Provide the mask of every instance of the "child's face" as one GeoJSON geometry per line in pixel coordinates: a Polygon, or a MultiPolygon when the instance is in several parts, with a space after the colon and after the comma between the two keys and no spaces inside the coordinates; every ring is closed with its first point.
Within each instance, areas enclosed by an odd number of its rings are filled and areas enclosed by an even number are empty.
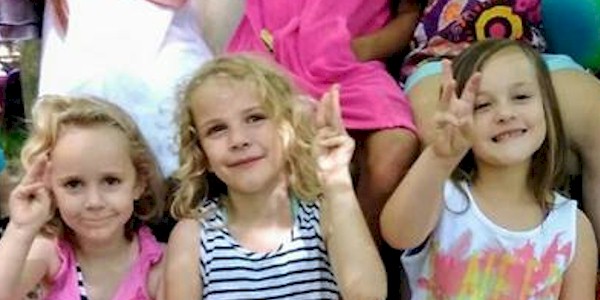
{"type": "Polygon", "coordinates": [[[50,157],[51,179],[52,190],[55,196],[56,204],[62,219],[76,234],[78,239],[83,239],[93,242],[102,242],[112,239],[116,236],[124,236],[124,225],[130,218],[133,212],[135,199],[141,196],[144,187],[138,183],[136,172],[129,153],[129,142],[123,133],[117,129],[107,126],[79,127],[72,126],[64,128],[50,157]]]}
{"type": "Polygon", "coordinates": [[[474,107],[474,120],[475,136],[473,150],[478,162],[499,166],[512,165],[530,161],[532,154],[539,149],[546,136],[546,126],[542,96],[540,90],[534,66],[521,51],[516,48],[510,48],[501,51],[494,55],[483,67],[481,85],[474,107]]]}
{"type": "Polygon", "coordinates": [[[208,160],[209,170],[227,185],[230,192],[245,194],[255,194],[269,189],[281,182],[284,177],[284,150],[276,122],[267,114],[252,87],[249,83],[225,78],[211,78],[193,93],[190,105],[202,149],[208,160]]]}

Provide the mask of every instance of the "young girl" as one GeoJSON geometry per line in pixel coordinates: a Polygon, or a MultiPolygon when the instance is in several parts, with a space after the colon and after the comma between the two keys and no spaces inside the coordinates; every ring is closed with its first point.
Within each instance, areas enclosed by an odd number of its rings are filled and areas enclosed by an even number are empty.
{"type": "Polygon", "coordinates": [[[162,249],[143,222],[157,216],[162,206],[161,175],[150,151],[133,121],[119,108],[105,101],[60,97],[49,97],[37,103],[33,111],[33,131],[22,152],[22,161],[27,171],[24,177],[9,198],[10,220],[4,236],[0,241],[0,299],[18,299],[38,283],[42,286],[44,299],[154,299],[158,297],[162,271],[162,249]]]}
{"type": "Polygon", "coordinates": [[[394,247],[407,249],[402,258],[414,299],[593,299],[594,293],[597,249],[590,221],[577,209],[576,202],[552,191],[561,179],[566,147],[557,101],[547,68],[535,50],[523,44],[508,40],[492,40],[474,44],[453,62],[453,75],[449,63],[445,63],[443,87],[436,119],[438,132],[434,140],[422,153],[383,210],[381,222],[384,238],[394,247]]]}
{"type": "Polygon", "coordinates": [[[181,167],[176,175],[181,182],[172,207],[172,213],[180,220],[173,231],[169,241],[165,279],[167,299],[340,299],[384,299],[386,292],[385,272],[356,200],[348,167],[354,147],[341,122],[337,88],[325,95],[316,113],[315,128],[307,116],[310,107],[301,105],[288,80],[268,64],[243,56],[221,57],[207,64],[198,72],[184,91],[180,122],[181,145],[181,167]]]}
{"type": "Polygon", "coordinates": [[[600,238],[600,172],[600,121],[597,114],[600,109],[600,81],[567,55],[548,53],[543,28],[542,12],[545,1],[531,0],[421,0],[425,7],[413,34],[413,46],[402,67],[401,76],[405,81],[404,88],[409,97],[420,139],[425,146],[433,141],[436,127],[433,118],[441,85],[441,58],[453,58],[475,41],[491,38],[508,38],[526,43],[543,53],[543,57],[550,70],[560,108],[571,154],[569,158],[568,171],[571,175],[582,175],[583,183],[583,206],[595,227],[597,238],[600,238]]]}
{"type": "MultiPolygon", "coordinates": [[[[368,223],[375,238],[379,242],[379,214],[383,205],[417,156],[419,148],[410,107],[406,97],[393,78],[389,75],[383,62],[376,60],[381,57],[380,45],[370,48],[359,38],[372,33],[386,23],[390,16],[388,0],[354,0],[280,1],[248,0],[242,19],[227,47],[228,52],[252,51],[268,56],[291,72],[295,81],[304,92],[316,98],[325,93],[334,82],[340,84],[340,100],[344,124],[357,143],[356,161],[358,168],[357,194],[368,223]]],[[[408,42],[418,15],[414,11],[394,20],[401,26],[406,26],[404,33],[394,34],[395,38],[403,35],[408,42]]],[[[384,35],[392,33],[388,30],[384,35]]]]}

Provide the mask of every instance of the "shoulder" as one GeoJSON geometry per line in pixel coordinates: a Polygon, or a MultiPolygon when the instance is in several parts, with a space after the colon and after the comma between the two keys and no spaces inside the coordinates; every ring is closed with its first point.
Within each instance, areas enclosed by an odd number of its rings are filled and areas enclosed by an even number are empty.
{"type": "Polygon", "coordinates": [[[200,230],[200,224],[198,220],[192,219],[183,219],[177,222],[170,235],[168,244],[167,248],[167,252],[176,253],[181,253],[186,252],[199,246],[200,230]]]}
{"type": "Polygon", "coordinates": [[[596,244],[595,237],[592,225],[590,221],[587,217],[582,211],[578,209],[577,212],[577,223],[576,227],[577,233],[577,238],[578,250],[580,246],[584,247],[591,247],[596,248],[596,244]]]}
{"type": "Polygon", "coordinates": [[[200,263],[199,256],[200,258],[200,224],[198,220],[192,219],[181,219],[176,225],[171,233],[167,247],[163,279],[164,291],[168,298],[179,299],[198,299],[201,294],[200,263]],[[184,281],[181,280],[182,277],[187,279],[184,281]]]}
{"type": "Polygon", "coordinates": [[[187,240],[191,238],[197,238],[197,234],[199,234],[200,221],[194,219],[190,219],[186,218],[187,219],[182,219],[177,222],[172,231],[170,235],[169,244],[171,244],[171,240],[181,240],[179,239],[187,240]]]}

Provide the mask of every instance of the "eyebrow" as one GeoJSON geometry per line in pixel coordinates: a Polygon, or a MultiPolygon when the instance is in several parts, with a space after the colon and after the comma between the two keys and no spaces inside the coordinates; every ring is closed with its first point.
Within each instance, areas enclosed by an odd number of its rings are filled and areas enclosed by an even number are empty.
{"type": "MultiPolygon", "coordinates": [[[[511,83],[509,86],[510,89],[521,88],[525,86],[529,86],[535,84],[534,82],[530,81],[517,81],[519,82],[511,83]]],[[[488,95],[491,93],[487,91],[481,88],[480,88],[477,94],[480,95],[488,95]]]]}
{"type": "MultiPolygon", "coordinates": [[[[203,122],[198,126],[200,130],[204,130],[203,129],[212,125],[219,122],[221,120],[218,118],[212,118],[214,119],[209,119],[203,122]]],[[[259,104],[242,110],[242,114],[247,114],[257,110],[263,111],[264,109],[262,105],[259,104]]]]}

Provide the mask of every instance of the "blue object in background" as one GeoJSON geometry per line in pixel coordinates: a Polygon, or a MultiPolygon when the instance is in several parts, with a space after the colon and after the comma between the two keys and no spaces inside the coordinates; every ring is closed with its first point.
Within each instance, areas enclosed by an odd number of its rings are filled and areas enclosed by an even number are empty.
{"type": "Polygon", "coordinates": [[[6,165],[6,160],[4,154],[4,152],[2,148],[0,148],[0,173],[5,169],[6,165]]]}
{"type": "Polygon", "coordinates": [[[544,35],[548,42],[549,52],[569,55],[577,62],[586,68],[591,70],[596,73],[600,71],[600,0],[542,0],[542,14],[544,29],[544,35]]]}

